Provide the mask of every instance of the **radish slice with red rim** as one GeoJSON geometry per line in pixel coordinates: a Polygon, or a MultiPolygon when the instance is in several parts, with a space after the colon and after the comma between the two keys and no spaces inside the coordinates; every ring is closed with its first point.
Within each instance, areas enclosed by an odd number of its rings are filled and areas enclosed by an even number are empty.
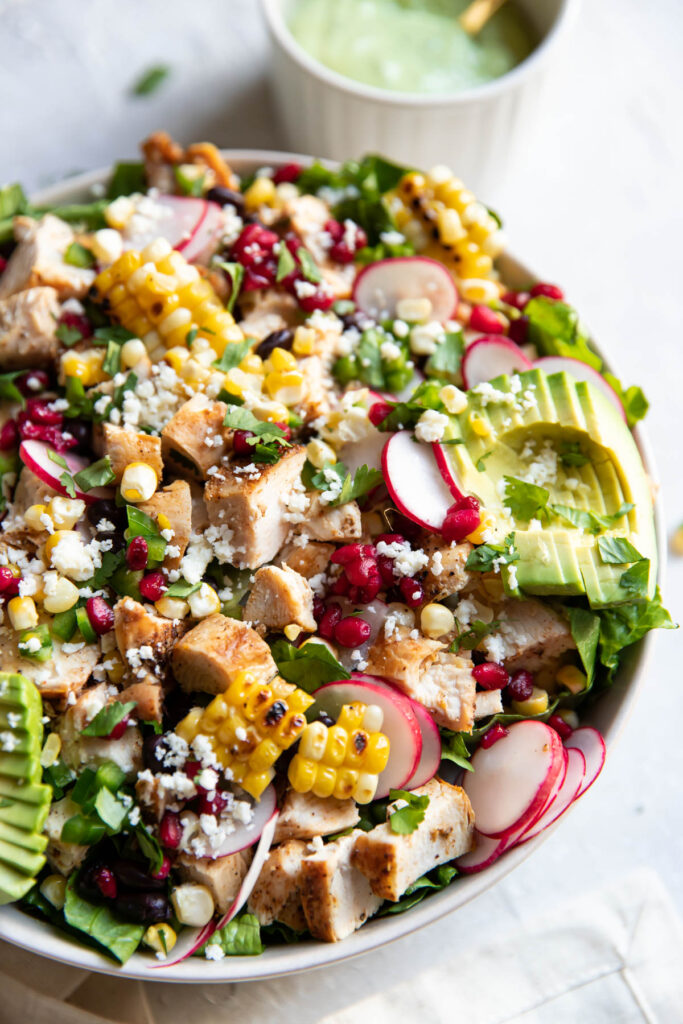
{"type": "Polygon", "coordinates": [[[484,336],[475,341],[466,349],[462,362],[461,370],[465,386],[468,390],[481,383],[489,381],[499,376],[532,369],[533,365],[516,344],[501,336],[484,336]]]}
{"type": "Polygon", "coordinates": [[[144,212],[134,218],[123,234],[125,248],[140,250],[160,237],[166,239],[171,246],[181,251],[188,244],[206,216],[208,203],[201,198],[166,195],[161,195],[155,198],[144,197],[145,210],[149,210],[149,217],[144,212]]]}
{"type": "Polygon", "coordinates": [[[357,306],[367,315],[378,321],[396,316],[396,306],[400,300],[408,298],[428,298],[432,305],[429,320],[443,322],[454,316],[458,306],[458,295],[454,280],[444,265],[437,261],[426,257],[415,256],[390,258],[378,261],[367,266],[357,275],[353,289],[353,298],[357,306]]]}
{"type": "Polygon", "coordinates": [[[221,207],[214,202],[206,201],[206,209],[204,215],[187,241],[179,245],[178,249],[188,262],[201,261],[213,251],[217,242],[225,232],[225,215],[221,207]]]}
{"type": "Polygon", "coordinates": [[[524,832],[517,842],[521,844],[530,840],[557,820],[577,798],[585,776],[586,761],[582,753],[578,748],[569,748],[567,752],[567,770],[561,787],[557,793],[549,802],[541,816],[524,832]]]}
{"type": "Polygon", "coordinates": [[[413,790],[429,782],[438,772],[441,760],[442,746],[439,730],[431,716],[425,707],[408,697],[411,707],[417,719],[422,734],[422,752],[416,770],[403,787],[408,790],[413,790]]]}
{"type": "Polygon", "coordinates": [[[534,360],[533,367],[541,370],[548,375],[556,373],[565,372],[573,376],[576,380],[588,383],[594,386],[612,403],[625,421],[627,417],[622,403],[617,393],[598,371],[584,362],[571,357],[547,356],[534,360]]]}
{"type": "Polygon", "coordinates": [[[596,728],[585,726],[573,731],[565,741],[565,746],[569,749],[576,748],[583,753],[586,764],[585,776],[577,797],[581,796],[593,783],[600,773],[604,764],[606,756],[606,747],[602,736],[596,728]]]}
{"type": "Polygon", "coordinates": [[[487,836],[475,830],[476,845],[474,849],[458,858],[454,862],[459,872],[463,874],[471,874],[476,873],[488,867],[495,862],[502,853],[508,848],[506,840],[487,836]]]}
{"type": "Polygon", "coordinates": [[[328,683],[315,691],[316,708],[327,712],[336,720],[343,704],[361,702],[367,705],[377,704],[383,711],[383,722],[381,730],[389,738],[390,750],[388,764],[379,777],[375,799],[381,799],[389,795],[390,789],[402,789],[416,772],[422,752],[422,736],[419,723],[408,699],[380,680],[369,676],[354,676],[351,680],[328,683]]]}
{"type": "MultiPolygon", "coordinates": [[[[21,442],[19,450],[20,459],[41,481],[62,495],[68,496],[68,491],[59,480],[65,471],[72,477],[90,466],[90,461],[71,452],[57,453],[45,442],[37,440],[26,440],[21,442]],[[66,464],[66,469],[60,462],[54,461],[56,458],[66,464]]],[[[112,497],[114,489],[107,487],[95,487],[85,493],[75,483],[76,496],[89,504],[112,497]]]]}
{"type": "Polygon", "coordinates": [[[445,482],[435,460],[431,446],[414,442],[410,431],[401,431],[389,437],[382,454],[382,469],[386,485],[399,511],[424,528],[432,532],[439,532],[449,508],[454,504],[453,494],[445,482]]]}
{"type": "Polygon", "coordinates": [[[487,835],[503,838],[519,831],[533,822],[544,809],[558,778],[565,770],[564,752],[561,741],[555,730],[540,721],[525,720],[508,726],[508,734],[488,748],[479,747],[471,759],[473,770],[464,780],[463,786],[472,804],[478,829],[487,835]]]}
{"type": "Polygon", "coordinates": [[[438,442],[433,442],[432,447],[435,459],[440,473],[451,493],[455,501],[461,500],[465,496],[465,491],[461,484],[461,481],[457,478],[445,446],[438,442]]]}
{"type": "Polygon", "coordinates": [[[366,438],[361,441],[346,444],[339,450],[339,459],[346,467],[353,476],[359,467],[364,465],[381,471],[382,453],[387,440],[390,435],[373,428],[366,438]]]}

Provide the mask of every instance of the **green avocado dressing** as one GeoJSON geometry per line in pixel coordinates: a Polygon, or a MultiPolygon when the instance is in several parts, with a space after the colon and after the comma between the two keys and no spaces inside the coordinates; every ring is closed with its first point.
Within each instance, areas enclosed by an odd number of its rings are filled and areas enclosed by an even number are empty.
{"type": "Polygon", "coordinates": [[[498,78],[516,66],[530,54],[536,42],[532,27],[512,2],[505,4],[490,20],[476,38],[470,38],[459,25],[458,18],[469,0],[294,0],[289,26],[295,39],[312,57],[335,72],[367,85],[387,90],[426,94],[456,93],[498,78]]]}

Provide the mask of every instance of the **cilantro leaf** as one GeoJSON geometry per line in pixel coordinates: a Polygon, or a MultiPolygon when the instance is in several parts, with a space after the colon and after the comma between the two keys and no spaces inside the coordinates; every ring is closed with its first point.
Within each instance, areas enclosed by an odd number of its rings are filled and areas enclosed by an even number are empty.
{"type": "Polygon", "coordinates": [[[542,487],[532,484],[511,476],[504,476],[505,486],[505,504],[510,510],[514,518],[519,520],[528,521],[533,518],[542,518],[546,513],[546,509],[549,498],[549,491],[542,487]]]}
{"type": "Polygon", "coordinates": [[[212,363],[214,367],[226,373],[238,365],[248,353],[253,342],[251,338],[246,338],[242,341],[227,344],[220,358],[212,363]]]}
{"type": "Polygon", "coordinates": [[[579,467],[584,465],[590,462],[590,458],[581,452],[579,442],[562,442],[559,447],[559,457],[563,465],[579,467]]]}
{"type": "Polygon", "coordinates": [[[313,640],[298,649],[284,640],[277,640],[272,646],[272,655],[277,664],[279,674],[288,682],[295,684],[308,693],[312,693],[319,687],[326,683],[350,678],[350,674],[335,658],[324,644],[313,640]]]}
{"type": "Polygon", "coordinates": [[[68,469],[68,465],[66,461],[62,455],[51,449],[47,453],[49,459],[61,468],[68,469]]]}
{"type": "Polygon", "coordinates": [[[399,808],[390,813],[389,820],[390,830],[396,834],[410,834],[415,831],[424,819],[426,810],[430,802],[429,795],[417,795],[406,790],[392,789],[390,793],[390,801],[403,800],[406,805],[399,808]]]}
{"type": "Polygon", "coordinates": [[[219,260],[214,260],[214,265],[220,267],[229,276],[231,283],[231,292],[226,304],[226,310],[231,314],[239,295],[243,280],[245,271],[242,264],[235,262],[227,262],[219,260]]]}
{"type": "Polygon", "coordinates": [[[253,413],[243,407],[237,406],[231,406],[226,413],[224,421],[224,426],[237,430],[244,430],[255,436],[249,439],[249,443],[256,444],[256,439],[263,444],[276,440],[283,444],[287,444],[284,430],[275,424],[259,420],[253,413]]]}
{"type": "Polygon", "coordinates": [[[548,505],[550,511],[576,526],[593,534],[597,534],[603,530],[612,528],[626,515],[634,508],[633,503],[623,503],[614,514],[606,515],[601,515],[587,510],[583,510],[560,504],[548,505]]]}
{"type": "Polygon", "coordinates": [[[94,717],[82,731],[80,735],[94,737],[108,737],[112,731],[136,706],[136,701],[123,703],[115,702],[100,709],[94,717]]]}
{"type": "Polygon", "coordinates": [[[73,478],[76,484],[82,491],[87,492],[96,487],[106,486],[114,481],[116,477],[111,465],[110,457],[108,455],[75,474],[73,478]]]}
{"type": "Polygon", "coordinates": [[[438,344],[433,354],[429,356],[424,368],[424,371],[428,377],[438,377],[453,381],[458,377],[465,346],[462,329],[447,332],[443,341],[438,344]]]}
{"type": "Polygon", "coordinates": [[[119,162],[114,167],[107,191],[107,199],[110,201],[121,196],[127,196],[137,192],[145,192],[147,185],[144,164],[140,162],[119,162]]]}
{"type": "Polygon", "coordinates": [[[609,564],[625,564],[640,561],[643,557],[631,543],[629,540],[623,537],[605,536],[599,536],[597,542],[599,552],[603,562],[609,564]]]}
{"type": "Polygon", "coordinates": [[[302,471],[302,481],[307,489],[314,489],[324,492],[339,489],[336,497],[328,503],[328,507],[336,507],[358,498],[368,493],[383,482],[383,477],[380,471],[365,465],[359,467],[352,477],[343,462],[331,463],[325,462],[322,469],[316,470],[307,459],[302,471]]]}
{"type": "Polygon", "coordinates": [[[95,257],[91,250],[87,248],[80,243],[74,241],[69,245],[64,254],[64,262],[70,265],[80,268],[91,268],[96,262],[95,257]]]}
{"type": "Polygon", "coordinates": [[[635,385],[624,390],[619,379],[609,372],[605,372],[603,376],[616,392],[623,405],[629,427],[633,427],[636,423],[645,417],[649,408],[649,403],[641,388],[635,385]]]}
{"type": "Polygon", "coordinates": [[[24,397],[14,382],[24,371],[18,370],[0,374],[0,400],[10,402],[18,402],[23,406],[25,403],[24,397]]]}
{"type": "Polygon", "coordinates": [[[474,770],[470,762],[470,754],[463,733],[459,732],[454,732],[445,728],[440,728],[442,744],[441,756],[443,760],[448,760],[468,771],[474,770]]]}
{"type": "Polygon", "coordinates": [[[151,834],[144,825],[138,824],[135,829],[135,834],[142,853],[148,860],[151,873],[157,872],[162,868],[164,855],[161,847],[155,836],[151,834]]]}
{"type": "Polygon", "coordinates": [[[301,246],[297,251],[297,258],[300,265],[304,278],[310,282],[316,284],[321,282],[322,276],[320,271],[312,256],[305,247],[301,246]]]}
{"type": "Polygon", "coordinates": [[[388,403],[393,409],[377,427],[383,432],[395,431],[401,429],[411,429],[416,425],[422,414],[427,409],[432,409],[443,412],[444,408],[443,403],[440,397],[440,392],[444,385],[444,381],[433,379],[421,382],[407,401],[395,403],[388,403]]]}
{"type": "Polygon", "coordinates": [[[482,455],[476,462],[476,468],[478,472],[484,472],[486,467],[485,468],[485,463],[488,458],[493,454],[493,450],[489,450],[482,455]]]}
{"type": "Polygon", "coordinates": [[[76,490],[74,484],[74,479],[68,471],[66,471],[59,476],[59,481],[66,491],[69,497],[73,499],[76,498],[76,490]]]}
{"type": "Polygon", "coordinates": [[[290,250],[284,241],[281,240],[278,258],[276,277],[276,282],[279,283],[296,269],[296,262],[290,250]]]}
{"type": "MultiPolygon", "coordinates": [[[[474,620],[469,627],[458,634],[452,643],[450,649],[452,653],[457,653],[461,650],[472,650],[477,647],[483,638],[498,628],[500,622],[496,620],[489,623],[485,623],[480,620],[474,620]]],[[[456,627],[459,625],[456,617],[456,627]]]]}
{"type": "Polygon", "coordinates": [[[169,66],[165,64],[159,64],[149,68],[136,80],[131,89],[131,95],[138,97],[147,96],[158,90],[168,77],[171,70],[169,66]]]}
{"type": "Polygon", "coordinates": [[[466,564],[467,569],[483,572],[493,571],[503,565],[507,565],[519,560],[520,556],[514,544],[514,532],[506,536],[502,544],[483,544],[473,549],[468,558],[466,564]]]}
{"type": "Polygon", "coordinates": [[[579,323],[578,313],[566,303],[543,296],[538,296],[530,300],[525,307],[524,314],[528,319],[528,341],[535,346],[542,354],[564,356],[577,359],[600,371],[602,367],[602,361],[592,349],[588,340],[579,323]]]}
{"type": "Polygon", "coordinates": [[[69,326],[65,323],[60,323],[57,327],[55,333],[56,338],[67,348],[71,347],[83,339],[83,334],[76,326],[69,326]]]}

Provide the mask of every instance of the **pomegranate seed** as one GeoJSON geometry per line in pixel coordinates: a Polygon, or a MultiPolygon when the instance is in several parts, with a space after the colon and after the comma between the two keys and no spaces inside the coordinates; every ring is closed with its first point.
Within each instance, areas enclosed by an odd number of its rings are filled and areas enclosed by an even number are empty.
{"type": "Polygon", "coordinates": [[[54,426],[45,426],[33,423],[27,420],[22,420],[18,416],[19,426],[19,432],[22,439],[27,440],[41,440],[47,443],[59,453],[63,453],[78,445],[78,441],[67,432],[62,431],[54,426]]]}
{"type": "Polygon", "coordinates": [[[321,618],[319,625],[319,634],[325,639],[331,640],[334,636],[335,627],[341,620],[343,615],[341,607],[337,602],[331,602],[326,608],[321,618]]]}
{"type": "Polygon", "coordinates": [[[127,715],[111,730],[106,739],[113,740],[117,740],[122,738],[126,731],[131,717],[127,715]]]}
{"type": "Polygon", "coordinates": [[[218,817],[228,804],[229,799],[228,795],[220,791],[216,791],[212,798],[205,795],[201,796],[198,803],[198,814],[209,814],[218,817]]]}
{"type": "Polygon", "coordinates": [[[313,613],[315,621],[319,623],[324,615],[325,610],[325,606],[323,600],[319,596],[315,595],[313,599],[313,613]]]}
{"type": "Polygon", "coordinates": [[[280,428],[283,432],[284,437],[281,439],[287,441],[291,440],[292,432],[290,426],[286,422],[277,421],[275,425],[280,428]]]}
{"type": "Polygon", "coordinates": [[[153,572],[145,575],[140,582],[139,587],[141,596],[147,600],[153,603],[159,600],[163,595],[167,588],[167,583],[165,577],[159,572],[153,572]]]}
{"type": "Polygon", "coordinates": [[[181,840],[183,830],[180,821],[178,813],[171,811],[166,811],[161,821],[159,828],[159,839],[161,844],[165,847],[171,849],[177,849],[181,840]]]}
{"type": "Polygon", "coordinates": [[[528,318],[524,316],[510,322],[508,333],[508,338],[520,346],[526,343],[528,330],[528,318]]]}
{"type": "Polygon", "coordinates": [[[501,317],[495,311],[484,305],[475,305],[472,309],[469,321],[469,329],[479,331],[485,334],[493,334],[495,335],[504,333],[505,325],[501,317]]]}
{"type": "Polygon", "coordinates": [[[340,564],[345,565],[354,561],[360,558],[367,553],[372,553],[373,549],[368,545],[362,545],[358,543],[354,543],[345,545],[337,549],[331,557],[330,561],[335,564],[340,564]]]}
{"type": "Polygon", "coordinates": [[[529,699],[532,695],[534,684],[534,679],[530,672],[523,670],[519,670],[514,672],[506,688],[506,696],[509,700],[522,701],[529,699]]]}
{"type": "Polygon", "coordinates": [[[31,394],[35,394],[46,389],[49,384],[49,377],[46,371],[40,370],[35,370],[27,372],[17,379],[15,383],[22,395],[27,396],[31,394]]]}
{"type": "Polygon", "coordinates": [[[476,509],[452,507],[448,512],[444,520],[441,532],[444,540],[449,543],[459,543],[471,534],[480,525],[480,512],[476,509]]]}
{"type": "Polygon", "coordinates": [[[349,581],[345,574],[342,574],[331,584],[330,591],[334,596],[346,596],[349,592],[350,586],[351,586],[349,581]]]}
{"type": "Polygon", "coordinates": [[[136,536],[129,543],[126,553],[126,564],[131,571],[138,571],[146,568],[148,560],[148,548],[147,541],[141,536],[136,536]]]}
{"type": "Polygon", "coordinates": [[[508,729],[498,723],[496,723],[483,735],[480,741],[480,745],[486,749],[494,745],[499,740],[508,735],[508,729]]]}
{"type": "Polygon", "coordinates": [[[275,273],[267,272],[256,272],[250,268],[246,268],[242,284],[242,290],[246,292],[256,290],[260,290],[268,287],[274,283],[275,277],[275,273]]]}
{"type": "Polygon", "coordinates": [[[371,423],[377,428],[391,412],[393,407],[387,401],[376,401],[370,408],[368,414],[371,423]]]}
{"type": "Polygon", "coordinates": [[[117,895],[117,886],[116,879],[112,870],[104,865],[96,869],[93,875],[93,879],[102,896],[106,899],[115,899],[117,895]]]}
{"type": "Polygon", "coordinates": [[[329,235],[333,242],[337,242],[341,241],[344,235],[344,227],[342,223],[334,219],[329,219],[324,223],[323,230],[329,235]]]}
{"type": "Polygon", "coordinates": [[[311,295],[297,296],[297,300],[300,308],[305,312],[310,313],[319,310],[324,312],[330,309],[335,301],[335,295],[320,287],[311,295]]]}
{"type": "Polygon", "coordinates": [[[508,291],[503,294],[502,299],[503,302],[519,310],[523,310],[529,300],[530,296],[528,292],[520,291],[508,291]]]}
{"type": "Polygon", "coordinates": [[[151,872],[151,877],[157,880],[164,880],[169,876],[171,867],[171,862],[168,856],[164,854],[162,857],[162,863],[159,869],[155,872],[151,872]]]}
{"type": "Polygon", "coordinates": [[[377,564],[380,576],[383,582],[388,586],[393,584],[394,580],[394,560],[386,555],[378,555],[377,564]]]}
{"type": "Polygon", "coordinates": [[[554,714],[549,717],[547,724],[551,726],[558,733],[562,739],[568,738],[572,733],[574,731],[571,725],[567,722],[558,714],[554,714]]]}
{"type": "Polygon", "coordinates": [[[376,538],[375,544],[383,543],[388,544],[406,544],[406,539],[402,534],[396,533],[383,533],[376,538]]]}
{"type": "Polygon", "coordinates": [[[3,273],[7,265],[8,261],[7,259],[1,256],[0,257],[0,275],[3,273]]]}
{"type": "Polygon", "coordinates": [[[303,170],[302,165],[294,162],[290,162],[277,169],[273,175],[272,179],[275,184],[290,183],[296,182],[303,170]]]}
{"type": "Polygon", "coordinates": [[[368,242],[367,236],[364,230],[359,226],[354,223],[352,240],[350,242],[347,235],[346,226],[342,227],[342,237],[338,239],[334,239],[329,251],[330,257],[335,261],[344,264],[352,263],[359,250],[367,246],[368,242]]]}
{"type": "Polygon", "coordinates": [[[361,587],[366,585],[379,576],[377,564],[374,558],[362,557],[345,564],[345,570],[347,577],[352,585],[361,587]]]}
{"type": "Polygon", "coordinates": [[[233,450],[236,455],[246,456],[253,454],[253,446],[248,443],[248,439],[254,436],[251,431],[242,430],[238,430],[234,432],[233,441],[233,450]]]}
{"type": "Polygon", "coordinates": [[[564,292],[556,285],[544,282],[539,282],[530,289],[530,293],[531,297],[543,296],[558,301],[562,301],[564,298],[564,292]]]}
{"type": "Polygon", "coordinates": [[[12,449],[17,446],[19,439],[19,432],[17,424],[14,419],[10,419],[5,422],[0,430],[0,451],[7,451],[12,449]]]}
{"type": "Polygon", "coordinates": [[[486,662],[475,666],[472,670],[472,675],[479,686],[487,690],[500,690],[507,686],[509,679],[508,671],[501,665],[494,662],[486,662]]]}
{"type": "Polygon", "coordinates": [[[347,616],[337,623],[334,630],[334,639],[343,646],[349,648],[357,648],[370,638],[371,626],[366,620],[356,616],[347,616]]]}
{"type": "Polygon", "coordinates": [[[91,625],[94,631],[99,635],[104,635],[113,629],[114,625],[114,612],[107,602],[100,596],[93,596],[88,599],[86,603],[86,612],[91,625]]]}
{"type": "Polygon", "coordinates": [[[399,581],[399,589],[406,604],[411,608],[419,606],[423,602],[424,594],[422,584],[418,581],[409,577],[402,577],[399,581]]]}
{"type": "Polygon", "coordinates": [[[21,577],[16,575],[10,567],[2,566],[0,569],[0,594],[7,596],[13,596],[17,594],[21,577]]]}
{"type": "Polygon", "coordinates": [[[362,587],[358,588],[359,593],[355,599],[356,603],[364,604],[368,604],[376,598],[382,586],[382,580],[379,575],[372,579],[369,583],[362,587]]]}
{"type": "Polygon", "coordinates": [[[51,408],[49,404],[43,400],[34,397],[28,399],[26,405],[26,411],[30,421],[37,424],[49,426],[58,426],[62,424],[63,420],[63,414],[51,408]]]}
{"type": "Polygon", "coordinates": [[[187,762],[184,768],[185,773],[190,779],[194,779],[198,774],[201,769],[201,765],[199,761],[194,760],[187,762]]]}
{"type": "Polygon", "coordinates": [[[473,496],[466,495],[459,499],[456,505],[459,510],[472,510],[478,513],[480,512],[480,504],[477,498],[473,496]]]}

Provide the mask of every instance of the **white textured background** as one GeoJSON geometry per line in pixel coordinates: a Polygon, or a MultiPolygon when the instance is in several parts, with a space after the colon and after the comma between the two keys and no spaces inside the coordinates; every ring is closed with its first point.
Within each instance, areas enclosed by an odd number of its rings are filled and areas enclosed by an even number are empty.
{"type": "MultiPolygon", "coordinates": [[[[683,5],[680,0],[589,0],[554,74],[542,123],[530,139],[525,168],[488,198],[503,211],[512,249],[548,279],[559,282],[583,315],[625,381],[642,385],[653,404],[647,423],[662,478],[669,533],[683,518],[683,329],[681,313],[681,240],[683,236],[683,139],[680,113],[683,100],[683,5]]],[[[156,127],[166,127],[185,142],[208,137],[225,146],[280,146],[286,144],[273,120],[265,80],[269,52],[255,0],[0,0],[0,182],[20,179],[28,189],[135,154],[137,140],[156,127]],[[147,99],[130,99],[126,91],[139,73],[158,61],[174,69],[164,88],[147,99]]],[[[679,911],[683,911],[683,660],[679,633],[661,634],[640,702],[599,782],[540,851],[493,891],[448,919],[372,958],[373,969],[389,978],[416,960],[429,963],[443,948],[466,947],[475,934],[481,941],[580,891],[610,881],[643,864],[656,869],[679,911]]],[[[683,619],[683,561],[671,560],[665,596],[676,618],[683,619]]]]}

